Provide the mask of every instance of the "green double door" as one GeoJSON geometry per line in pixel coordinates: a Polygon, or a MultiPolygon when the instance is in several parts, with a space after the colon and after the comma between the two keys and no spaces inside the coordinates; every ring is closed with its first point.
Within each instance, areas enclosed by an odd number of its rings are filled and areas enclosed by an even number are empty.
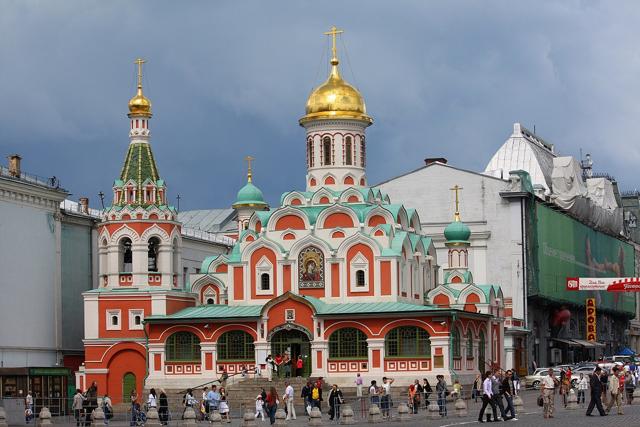
{"type": "MultiPolygon", "coordinates": [[[[291,374],[294,378],[297,374],[303,377],[308,377],[311,372],[311,356],[310,343],[306,334],[297,330],[283,330],[275,333],[271,340],[271,353],[274,357],[279,354],[281,355],[288,352],[292,360],[291,368],[291,374]],[[296,363],[298,356],[302,356],[303,364],[302,373],[296,373],[296,363]]],[[[284,369],[277,373],[284,378],[284,369]]]]}

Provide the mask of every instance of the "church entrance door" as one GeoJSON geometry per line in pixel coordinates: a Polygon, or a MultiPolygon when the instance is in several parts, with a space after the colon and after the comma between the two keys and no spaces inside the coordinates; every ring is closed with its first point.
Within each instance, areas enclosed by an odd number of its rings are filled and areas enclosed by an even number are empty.
{"type": "MultiPolygon", "coordinates": [[[[284,329],[275,333],[272,337],[270,342],[271,346],[271,353],[273,357],[287,353],[291,359],[291,376],[299,375],[303,377],[308,377],[311,372],[311,354],[309,338],[304,332],[294,329],[284,329]],[[295,367],[298,356],[302,356],[303,364],[302,373],[296,373],[295,367]]],[[[278,376],[284,379],[285,373],[284,367],[280,367],[278,371],[278,376]]]]}

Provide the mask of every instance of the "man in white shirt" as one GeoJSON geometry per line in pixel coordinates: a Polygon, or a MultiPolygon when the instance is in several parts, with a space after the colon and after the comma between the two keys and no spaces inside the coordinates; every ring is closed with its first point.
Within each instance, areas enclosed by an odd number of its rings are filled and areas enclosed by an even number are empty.
{"type": "Polygon", "coordinates": [[[554,406],[554,392],[555,388],[560,382],[555,378],[554,373],[552,368],[549,368],[547,375],[543,377],[541,385],[541,391],[543,399],[544,418],[553,418],[554,406]]]}
{"type": "Polygon", "coordinates": [[[285,389],[285,396],[287,411],[287,415],[286,420],[296,420],[296,416],[294,404],[294,390],[290,383],[287,380],[285,383],[286,388],[285,389]]]}
{"type": "MultiPolygon", "coordinates": [[[[489,405],[491,406],[493,415],[493,420],[497,422],[497,409],[493,399],[492,383],[491,376],[491,372],[487,371],[485,374],[485,378],[482,384],[482,406],[478,418],[478,422],[482,423],[484,422],[483,418],[486,407],[489,405]]],[[[489,421],[491,421],[490,416],[491,415],[487,415],[489,421]]]]}

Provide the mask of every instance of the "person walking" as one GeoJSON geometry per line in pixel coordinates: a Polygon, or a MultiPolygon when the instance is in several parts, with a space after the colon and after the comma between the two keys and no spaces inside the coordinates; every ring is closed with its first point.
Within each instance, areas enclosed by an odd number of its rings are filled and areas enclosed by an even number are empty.
{"type": "Polygon", "coordinates": [[[256,420],[260,415],[262,421],[266,420],[265,419],[264,408],[264,403],[262,395],[258,395],[256,398],[255,406],[256,410],[255,416],[256,420]]]}
{"type": "Polygon", "coordinates": [[[302,358],[303,357],[299,355],[296,362],[296,375],[297,377],[301,377],[303,373],[303,369],[304,363],[302,358]]]}
{"type": "Polygon", "coordinates": [[[360,373],[357,373],[356,377],[354,381],[354,382],[356,386],[356,395],[360,401],[361,397],[362,399],[363,393],[362,395],[363,383],[363,378],[362,378],[360,373]]]}
{"type": "Polygon", "coordinates": [[[499,410],[501,418],[496,419],[498,420],[506,420],[506,416],[500,388],[501,388],[501,384],[502,378],[499,370],[495,369],[493,374],[491,378],[492,390],[492,398],[496,406],[499,410]]]}
{"type": "Polygon", "coordinates": [[[552,368],[548,368],[548,374],[544,376],[541,382],[541,394],[543,398],[544,419],[553,418],[554,406],[554,396],[555,388],[559,385],[559,381],[555,378],[554,373],[552,368]]]}
{"type": "Polygon", "coordinates": [[[102,408],[104,416],[104,423],[105,425],[109,425],[109,420],[114,417],[113,416],[113,409],[112,402],[109,396],[105,394],[102,401],[102,408]]]}
{"type": "MultiPolygon", "coordinates": [[[[34,416],[34,409],[32,392],[29,390],[26,397],[25,398],[25,405],[26,409],[25,412],[26,416],[25,419],[27,424],[29,424],[32,418],[33,420],[34,416]]],[[[22,391],[20,391],[20,394],[22,394],[22,391]]]]}
{"type": "Polygon", "coordinates": [[[443,375],[437,375],[436,378],[437,378],[436,391],[438,399],[439,413],[441,417],[447,416],[446,398],[448,393],[447,386],[446,382],[443,375]]]}
{"type": "Polygon", "coordinates": [[[330,421],[333,421],[334,419],[339,420],[340,416],[340,408],[343,402],[343,395],[341,390],[339,389],[337,384],[333,384],[333,385],[328,397],[330,409],[329,411],[330,421]]]}
{"type": "Polygon", "coordinates": [[[275,369],[275,363],[273,358],[271,354],[269,354],[265,360],[266,364],[267,373],[268,381],[271,382],[273,377],[273,372],[275,369]]]}
{"type": "Polygon", "coordinates": [[[297,419],[295,411],[294,398],[294,389],[290,382],[286,380],[285,385],[285,394],[284,396],[286,400],[285,401],[287,412],[286,420],[295,420],[297,419]]]}
{"type": "Polygon", "coordinates": [[[477,374],[472,387],[472,394],[471,398],[473,399],[476,404],[479,396],[481,399],[482,393],[482,385],[483,381],[480,374],[477,374]]]}
{"type": "Polygon", "coordinates": [[[433,391],[431,386],[427,378],[423,378],[423,383],[424,403],[424,408],[427,409],[430,403],[428,399],[430,395],[433,391]]]}
{"type": "Polygon", "coordinates": [[[585,377],[583,373],[580,373],[580,375],[577,384],[578,393],[577,398],[577,403],[583,407],[585,406],[585,397],[586,391],[589,387],[589,382],[587,378],[585,377]]]}
{"type": "Polygon", "coordinates": [[[305,407],[305,412],[309,417],[312,407],[312,401],[311,397],[312,385],[310,381],[307,381],[307,382],[303,387],[301,391],[301,398],[303,399],[304,409],[305,407]]]}
{"type": "Polygon", "coordinates": [[[158,400],[158,414],[160,422],[164,425],[167,425],[169,417],[168,410],[168,399],[164,389],[161,389],[158,400]]]}
{"type": "Polygon", "coordinates": [[[588,416],[592,416],[593,407],[597,407],[598,411],[601,416],[607,415],[603,408],[601,399],[602,393],[602,383],[600,379],[601,375],[601,367],[596,367],[595,371],[590,377],[590,402],[587,409],[586,414],[588,416]]]}
{"type": "Polygon", "coordinates": [[[226,423],[231,423],[230,412],[229,404],[226,395],[222,396],[221,395],[221,399],[219,403],[219,412],[223,421],[224,419],[226,423]]]}
{"type": "Polygon", "coordinates": [[[73,398],[72,408],[76,422],[76,427],[80,427],[82,418],[82,414],[83,404],[85,399],[80,390],[76,388],[76,392],[73,398]]]}
{"type": "Polygon", "coordinates": [[[278,394],[275,387],[271,387],[266,399],[266,405],[267,413],[269,417],[271,426],[275,423],[275,415],[279,401],[278,394]]]}
{"type": "Polygon", "coordinates": [[[603,406],[606,406],[608,401],[608,395],[607,391],[608,381],[608,372],[607,372],[603,370],[601,373],[599,378],[601,382],[602,388],[601,386],[602,398],[601,396],[603,406]]]}
{"type": "MultiPolygon", "coordinates": [[[[493,419],[495,421],[497,421],[497,416],[496,407],[492,397],[493,391],[491,380],[491,373],[487,371],[484,378],[482,385],[482,406],[480,410],[478,418],[478,422],[484,423],[484,415],[486,407],[490,405],[492,409],[493,419]]],[[[487,415],[487,421],[492,422],[491,415],[487,415]]]]}
{"type": "Polygon", "coordinates": [[[615,403],[618,415],[624,415],[622,407],[622,397],[620,391],[619,371],[617,367],[614,367],[608,379],[609,402],[606,408],[606,413],[608,414],[615,403]]]}
{"type": "Polygon", "coordinates": [[[321,389],[317,382],[312,385],[311,394],[312,407],[316,407],[321,410],[320,401],[321,403],[321,389]]]}
{"type": "Polygon", "coordinates": [[[370,404],[379,406],[380,404],[379,392],[378,391],[377,384],[376,380],[371,380],[371,385],[369,389],[370,404]]]}
{"type": "Polygon", "coordinates": [[[209,404],[210,408],[210,412],[217,411],[219,410],[219,404],[221,397],[216,385],[212,385],[207,397],[209,404]]]}
{"type": "Polygon", "coordinates": [[[85,395],[85,400],[84,404],[85,408],[85,426],[91,426],[91,417],[93,410],[97,409],[98,405],[97,401],[98,393],[98,388],[97,383],[93,380],[92,384],[86,392],[85,395]]]}
{"type": "Polygon", "coordinates": [[[512,374],[512,378],[514,386],[514,392],[515,392],[514,396],[519,394],[520,390],[521,383],[520,382],[520,378],[518,374],[516,369],[515,368],[511,370],[512,374]]]}
{"type": "Polygon", "coordinates": [[[413,412],[414,414],[418,414],[418,409],[419,411],[420,405],[421,397],[423,393],[423,388],[418,379],[417,378],[414,382],[415,393],[414,394],[412,404],[413,402],[413,412]]]}
{"type": "Polygon", "coordinates": [[[510,420],[517,420],[516,416],[515,409],[513,402],[513,398],[516,392],[516,388],[513,379],[513,371],[508,370],[502,382],[501,392],[507,404],[505,410],[505,414],[510,413],[511,415],[504,418],[505,421],[510,420]]]}

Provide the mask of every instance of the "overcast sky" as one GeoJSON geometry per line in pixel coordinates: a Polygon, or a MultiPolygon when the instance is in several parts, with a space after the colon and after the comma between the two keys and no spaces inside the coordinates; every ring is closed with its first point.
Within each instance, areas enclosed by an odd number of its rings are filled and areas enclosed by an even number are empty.
{"type": "Polygon", "coordinates": [[[181,210],[230,206],[245,180],[244,156],[255,156],[255,181],[273,206],[283,191],[305,188],[305,132],[298,124],[309,92],[326,78],[327,37],[321,34],[334,24],[346,31],[339,46],[344,77],[362,92],[375,123],[368,129],[368,182],[375,183],[421,166],[425,157],[445,157],[455,166],[481,171],[518,121],[552,143],[561,154],[578,156],[580,149],[593,155],[596,171],[613,174],[623,189],[639,188],[640,50],[640,2],[584,1],[272,1],[0,1],[0,154],[20,153],[24,158],[22,170],[47,177],[55,174],[74,199],[88,194],[94,207],[100,205],[96,194],[102,190],[110,196],[113,179],[119,175],[128,144],[127,100],[135,93],[135,57],[145,57],[145,94],[153,101],[152,145],[160,173],[167,182],[172,199],[181,194],[181,210]]]}

